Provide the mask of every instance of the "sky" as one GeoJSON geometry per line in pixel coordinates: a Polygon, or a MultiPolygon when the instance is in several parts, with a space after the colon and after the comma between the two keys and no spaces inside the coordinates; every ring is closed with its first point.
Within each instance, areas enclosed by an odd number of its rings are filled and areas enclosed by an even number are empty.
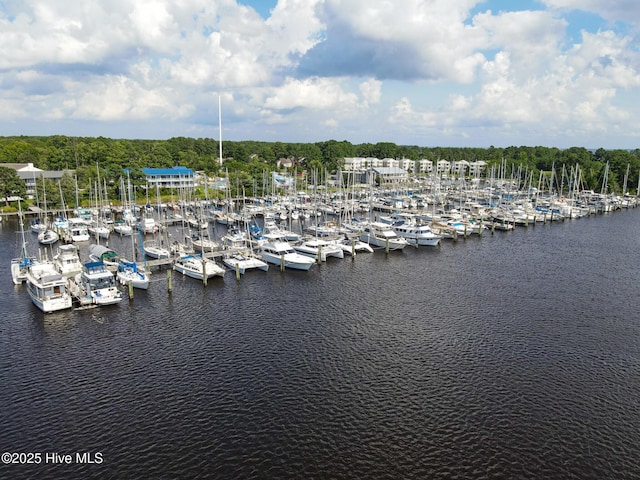
{"type": "Polygon", "coordinates": [[[304,143],[334,140],[361,143],[393,142],[400,145],[459,147],[514,146],[640,148],[640,10],[634,0],[85,0],[0,0],[0,135],[57,135],[141,139],[166,139],[178,136],[219,139],[222,120],[222,139],[304,143]]]}

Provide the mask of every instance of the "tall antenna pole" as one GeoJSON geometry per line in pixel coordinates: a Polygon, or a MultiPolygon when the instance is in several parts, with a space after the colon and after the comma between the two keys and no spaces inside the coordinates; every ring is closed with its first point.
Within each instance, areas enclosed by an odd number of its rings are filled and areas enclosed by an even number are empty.
{"type": "Polygon", "coordinates": [[[221,166],[223,162],[222,157],[222,136],[221,115],[221,99],[220,95],[218,99],[219,101],[219,106],[218,104],[219,110],[219,162],[221,166]]]}

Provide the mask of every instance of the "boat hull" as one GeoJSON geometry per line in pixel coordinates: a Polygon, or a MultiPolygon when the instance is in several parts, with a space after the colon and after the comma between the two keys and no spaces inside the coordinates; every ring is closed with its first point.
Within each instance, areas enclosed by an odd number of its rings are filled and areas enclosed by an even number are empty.
{"type": "Polygon", "coordinates": [[[217,276],[223,277],[225,272],[224,269],[213,262],[209,261],[202,262],[202,260],[195,258],[190,258],[186,259],[178,259],[173,267],[174,270],[186,276],[199,280],[204,280],[206,275],[207,280],[217,276]]]}
{"type": "Polygon", "coordinates": [[[263,254],[262,259],[267,262],[276,265],[281,265],[284,263],[284,267],[291,269],[308,271],[312,267],[315,262],[309,258],[302,256],[306,260],[302,262],[299,258],[293,257],[289,254],[285,254],[283,258],[279,256],[271,255],[267,255],[263,254]],[[307,260],[311,260],[311,262],[305,261],[307,260]]]}

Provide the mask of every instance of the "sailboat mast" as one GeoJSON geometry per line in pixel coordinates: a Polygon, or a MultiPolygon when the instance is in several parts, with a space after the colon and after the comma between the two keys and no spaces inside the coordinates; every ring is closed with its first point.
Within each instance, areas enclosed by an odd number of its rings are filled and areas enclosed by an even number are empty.
{"type": "Polygon", "coordinates": [[[221,115],[221,98],[219,95],[218,99],[219,127],[219,163],[221,166],[223,162],[222,155],[222,136],[221,115]]]}

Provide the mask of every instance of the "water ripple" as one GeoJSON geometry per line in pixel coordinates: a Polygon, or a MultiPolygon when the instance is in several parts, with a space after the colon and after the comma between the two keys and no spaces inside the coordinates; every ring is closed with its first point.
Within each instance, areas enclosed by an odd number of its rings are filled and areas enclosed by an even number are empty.
{"type": "MultiPolygon", "coordinates": [[[[1,284],[0,365],[3,375],[0,449],[4,451],[102,452],[105,461],[99,465],[44,465],[4,469],[10,477],[53,478],[561,478],[573,479],[636,478],[638,472],[640,417],[640,327],[635,266],[628,255],[639,246],[634,236],[640,222],[639,212],[630,212],[446,243],[439,249],[410,249],[385,255],[382,251],[315,266],[308,272],[249,272],[238,282],[232,273],[205,286],[175,274],[172,294],[167,293],[165,272],[156,272],[150,289],[113,308],[41,316],[20,287],[1,284]],[[597,246],[607,244],[606,256],[597,246]]],[[[6,277],[9,257],[0,259],[6,277]]]]}

